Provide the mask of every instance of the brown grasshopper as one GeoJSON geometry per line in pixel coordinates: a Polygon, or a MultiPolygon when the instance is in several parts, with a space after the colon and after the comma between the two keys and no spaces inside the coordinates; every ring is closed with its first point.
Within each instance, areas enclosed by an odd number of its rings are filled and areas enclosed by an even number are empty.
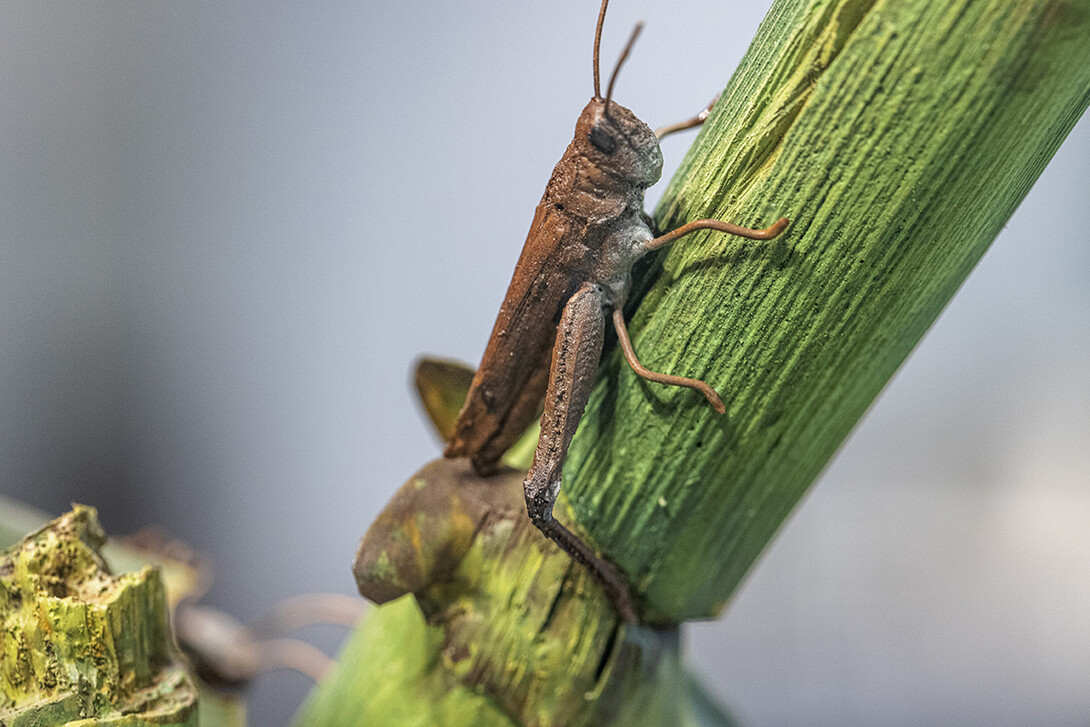
{"type": "Polygon", "coordinates": [[[631,284],[630,269],[639,258],[697,230],[716,230],[756,240],[774,239],[789,225],[785,217],[764,230],[756,230],[713,219],[698,219],[656,238],[643,211],[644,191],[661,177],[662,161],[659,139],[667,133],[701,124],[708,112],[655,133],[629,110],[611,100],[615,79],[642,26],[637,24],[611,75],[605,97],[601,96],[599,78],[599,46],[608,0],[602,0],[593,48],[594,95],[577,120],[574,138],[553,171],[534,218],[489,341],[444,454],[448,457],[469,457],[478,475],[492,474],[503,454],[532,422],[544,397],[540,439],[524,487],[528,515],[534,524],[598,579],[624,621],[638,620],[626,583],[615,567],[554,518],[552,512],[561,484],[561,465],[589,397],[602,350],[607,309],[612,311],[612,321],[627,362],[638,375],[655,382],[692,388],[702,393],[719,414],[726,409],[714,389],[703,381],[650,371],[639,362],[630,342],[622,312],[631,284]]]}

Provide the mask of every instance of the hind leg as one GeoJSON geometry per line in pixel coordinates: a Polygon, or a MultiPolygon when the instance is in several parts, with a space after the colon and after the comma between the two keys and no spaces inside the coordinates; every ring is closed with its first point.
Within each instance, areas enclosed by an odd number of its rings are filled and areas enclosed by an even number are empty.
{"type": "Polygon", "coordinates": [[[528,514],[533,524],[588,570],[604,589],[623,620],[636,623],[637,618],[626,583],[613,565],[596,554],[594,550],[554,518],[553,508],[560,489],[562,464],[587,402],[599,363],[604,338],[605,322],[602,291],[597,285],[586,284],[566,304],[557,332],[538,446],[524,485],[528,514]]]}

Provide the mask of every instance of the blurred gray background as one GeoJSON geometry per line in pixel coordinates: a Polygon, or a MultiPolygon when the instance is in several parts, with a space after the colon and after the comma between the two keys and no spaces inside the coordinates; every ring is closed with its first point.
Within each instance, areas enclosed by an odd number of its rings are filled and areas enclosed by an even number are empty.
{"type": "MultiPolygon", "coordinates": [[[[539,3],[9,2],[0,5],[0,492],[57,513],[73,500],[96,505],[108,530],[122,534],[156,522],[213,556],[218,579],[207,601],[249,620],[283,597],[317,589],[353,593],[349,565],[358,537],[398,485],[440,451],[417,408],[407,380],[412,360],[424,351],[477,362],[541,191],[591,91],[590,54],[597,0],[539,3]]],[[[1074,132],[983,262],[772,546],[721,621],[690,627],[689,651],[706,679],[747,725],[1086,724],[1090,721],[1090,342],[1090,123],[1074,132]]],[[[653,126],[690,115],[722,88],[759,23],[765,3],[614,1],[602,54],[611,64],[635,19],[649,23],[619,83],[617,98],[653,126]]],[[[298,674],[263,676],[253,688],[252,725],[283,725],[309,686],[298,674]]],[[[669,176],[692,137],[664,144],[669,176]]],[[[310,633],[331,648],[340,633],[310,633]]]]}

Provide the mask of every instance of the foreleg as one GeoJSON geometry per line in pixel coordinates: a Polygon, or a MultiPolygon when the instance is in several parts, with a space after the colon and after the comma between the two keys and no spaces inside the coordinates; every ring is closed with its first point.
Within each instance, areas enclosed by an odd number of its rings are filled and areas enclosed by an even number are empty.
{"type": "MultiPolygon", "coordinates": [[[[622,311],[617,308],[613,314],[613,323],[626,360],[634,371],[642,377],[655,382],[692,388],[702,393],[717,413],[725,413],[725,407],[717,393],[706,383],[700,380],[654,372],[646,368],[638,359],[628,335],[622,311]]],[[[656,250],[698,230],[712,230],[724,232],[755,240],[767,240],[779,236],[789,225],[788,218],[781,218],[766,229],[756,230],[715,219],[702,219],[693,221],[665,234],[651,239],[642,244],[645,252],[656,250]]]]}
{"type": "Polygon", "coordinates": [[[767,228],[761,229],[753,229],[714,219],[701,219],[692,221],[658,237],[652,239],[643,244],[645,252],[656,250],[669,244],[684,236],[700,230],[715,230],[754,240],[768,240],[779,236],[789,226],[789,219],[781,218],[767,228]]]}
{"type": "Polygon", "coordinates": [[[719,98],[718,93],[700,113],[684,121],[660,127],[653,132],[660,141],[667,135],[699,126],[703,124],[710,115],[713,108],[719,98]]]}

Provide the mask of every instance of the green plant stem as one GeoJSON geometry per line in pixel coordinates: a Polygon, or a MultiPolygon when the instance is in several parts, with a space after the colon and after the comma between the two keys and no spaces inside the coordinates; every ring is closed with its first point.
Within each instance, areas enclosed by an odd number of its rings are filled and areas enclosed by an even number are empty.
{"type": "Polygon", "coordinates": [[[856,1],[846,2],[780,2],[774,6],[705,128],[665,195],[656,217],[661,230],[701,217],[717,217],[760,228],[783,214],[794,221],[787,233],[771,243],[746,242],[713,233],[675,244],[630,324],[636,348],[649,368],[704,378],[721,392],[729,411],[717,417],[691,392],[651,386],[630,375],[615,354],[603,372],[565,467],[565,487],[580,524],[641,589],[652,615],[678,620],[716,616],[789,513],[994,239],[1090,101],[1090,2],[856,1]]]}
{"type": "Polygon", "coordinates": [[[197,684],[177,658],[170,634],[165,595],[159,570],[150,567],[117,576],[111,575],[100,553],[105,537],[93,509],[78,506],[0,553],[0,724],[15,727],[77,723],[87,726],[147,727],[154,724],[194,727],[198,723],[197,684]]]}
{"type": "MultiPolygon", "coordinates": [[[[725,395],[727,415],[715,416],[693,391],[650,386],[626,371],[616,351],[606,360],[565,468],[565,486],[576,525],[630,576],[647,618],[674,621],[715,616],[857,421],[959,287],[1090,101],[1090,0],[780,1],[774,5],[655,216],[662,230],[705,216],[761,227],[784,215],[794,222],[775,242],[746,242],[710,232],[678,242],[639,284],[645,292],[630,325],[636,349],[650,369],[706,379],[725,395]]],[[[412,602],[398,601],[379,610],[346,648],[340,669],[315,693],[299,717],[302,725],[372,724],[394,714],[402,724],[641,724],[697,724],[680,695],[674,655],[625,666],[619,654],[641,654],[641,629],[623,629],[615,642],[602,624],[613,616],[579,570],[556,570],[555,554],[509,520],[473,545],[450,581],[423,594],[435,620],[412,619],[412,602]],[[664,698],[640,700],[640,685],[664,689],[664,698]],[[621,695],[621,709],[601,711],[604,694],[621,695]],[[570,686],[596,684],[594,693],[570,686]]],[[[407,529],[395,522],[390,530],[422,540],[445,527],[407,529]]],[[[425,557],[443,550],[406,537],[401,544],[425,557]]]]}

